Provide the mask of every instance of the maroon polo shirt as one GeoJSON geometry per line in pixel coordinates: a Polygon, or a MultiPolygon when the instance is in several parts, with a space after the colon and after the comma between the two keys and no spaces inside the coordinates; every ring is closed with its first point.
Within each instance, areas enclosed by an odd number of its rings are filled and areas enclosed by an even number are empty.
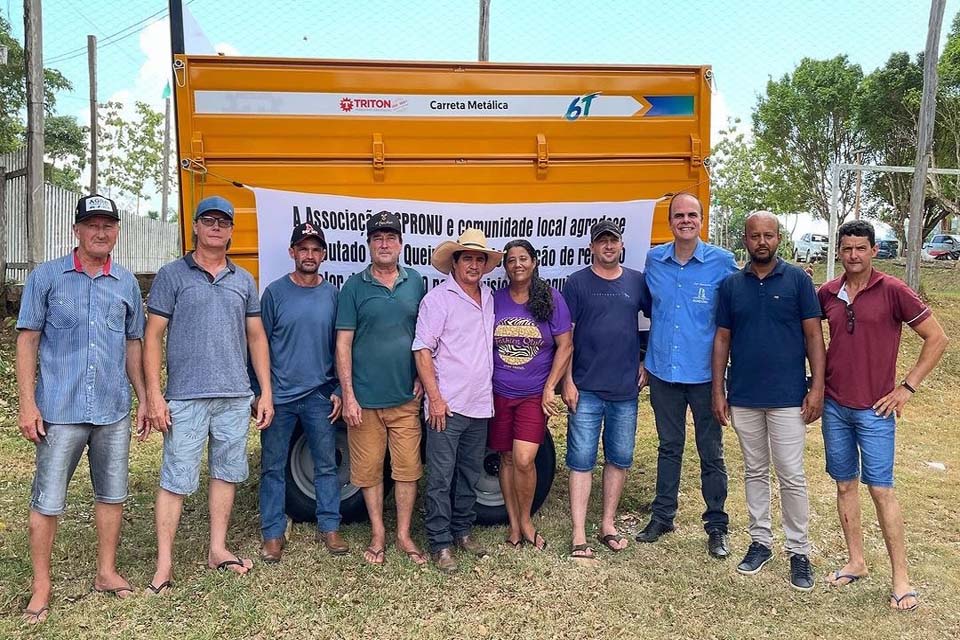
{"type": "Polygon", "coordinates": [[[871,408],[875,402],[893,390],[898,383],[896,379],[896,364],[903,322],[914,328],[931,315],[931,311],[905,283],[896,278],[873,269],[867,286],[856,295],[852,307],[855,319],[852,333],[848,332],[848,321],[846,293],[843,289],[845,275],[823,284],[817,292],[824,318],[828,320],[830,337],[826,360],[825,395],[843,406],[858,409],[871,408]]]}

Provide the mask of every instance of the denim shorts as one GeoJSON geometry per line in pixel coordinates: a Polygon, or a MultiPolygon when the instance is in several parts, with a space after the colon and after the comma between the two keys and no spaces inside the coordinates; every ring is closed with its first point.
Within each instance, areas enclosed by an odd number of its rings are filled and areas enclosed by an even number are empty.
{"type": "Polygon", "coordinates": [[[189,495],[196,491],[199,485],[200,467],[204,446],[208,447],[208,465],[210,478],[232,483],[240,483],[247,479],[249,473],[246,452],[247,435],[250,423],[252,394],[238,398],[209,398],[186,400],[172,400],[168,403],[172,424],[164,437],[163,454],[160,477],[160,488],[178,495],[189,495]]]}
{"type": "Polygon", "coordinates": [[[580,390],[576,412],[569,412],[568,421],[566,466],[573,471],[586,472],[592,471],[596,463],[601,432],[601,424],[603,424],[602,437],[605,462],[622,469],[627,469],[632,465],[637,425],[637,415],[638,411],[636,399],[620,401],[604,401],[596,393],[580,390]]]}
{"type": "Polygon", "coordinates": [[[824,403],[822,418],[822,430],[824,441],[827,473],[838,483],[859,478],[863,484],[880,487],[892,487],[894,483],[893,471],[895,448],[895,419],[893,414],[886,418],[877,416],[872,409],[854,409],[843,406],[828,397],[824,403]]]}
{"type": "Polygon", "coordinates": [[[130,438],[130,424],[128,416],[115,423],[107,425],[77,424],[57,424],[43,423],[47,435],[36,447],[36,471],[32,487],[30,509],[46,516],[60,516],[65,510],[67,488],[86,446],[95,501],[110,504],[122,504],[128,496],[128,471],[130,438]]]}

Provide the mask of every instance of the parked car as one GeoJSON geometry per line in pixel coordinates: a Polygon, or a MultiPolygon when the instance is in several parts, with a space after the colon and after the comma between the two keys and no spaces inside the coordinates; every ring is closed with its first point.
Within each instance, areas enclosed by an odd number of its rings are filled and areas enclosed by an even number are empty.
{"type": "Polygon", "coordinates": [[[923,244],[923,258],[929,260],[956,260],[960,255],[960,235],[948,234],[935,234],[929,242],[923,244]]]}
{"type": "Polygon", "coordinates": [[[884,259],[891,259],[899,256],[899,244],[898,240],[892,239],[882,239],[877,241],[878,250],[877,257],[884,259]]]}
{"type": "Polygon", "coordinates": [[[815,260],[822,260],[826,255],[828,248],[828,238],[825,234],[811,233],[804,233],[796,243],[794,249],[793,257],[795,261],[803,261],[809,263],[815,260]]]}

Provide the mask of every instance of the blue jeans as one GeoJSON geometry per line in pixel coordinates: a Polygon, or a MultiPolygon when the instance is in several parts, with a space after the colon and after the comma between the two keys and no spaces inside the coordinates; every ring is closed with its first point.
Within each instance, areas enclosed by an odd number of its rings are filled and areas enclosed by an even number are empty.
{"type": "Polygon", "coordinates": [[[863,484],[880,487],[890,487],[894,486],[895,419],[893,414],[885,418],[876,415],[873,409],[854,409],[843,406],[828,397],[824,403],[822,423],[827,473],[838,483],[859,478],[863,484]]]}
{"type": "Polygon", "coordinates": [[[602,436],[605,461],[620,469],[627,469],[632,465],[637,427],[637,400],[605,401],[593,392],[581,390],[575,412],[570,412],[568,418],[567,448],[566,463],[569,469],[580,472],[591,472],[595,466],[601,434],[601,424],[603,424],[602,436]]]}
{"type": "Polygon", "coordinates": [[[259,494],[262,537],[266,540],[282,538],[286,528],[285,508],[285,472],[292,435],[298,419],[307,438],[313,460],[317,527],[322,532],[338,531],[340,520],[340,488],[337,475],[335,436],[336,428],[327,417],[332,409],[331,401],[317,390],[308,395],[292,402],[276,405],[274,418],[270,426],[261,432],[261,477],[259,494]]]}

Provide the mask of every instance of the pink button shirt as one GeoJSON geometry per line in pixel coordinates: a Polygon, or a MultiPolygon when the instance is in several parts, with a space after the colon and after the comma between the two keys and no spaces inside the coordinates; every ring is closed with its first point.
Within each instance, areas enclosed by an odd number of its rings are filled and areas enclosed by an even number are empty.
{"type": "Polygon", "coordinates": [[[447,280],[427,293],[420,304],[415,337],[412,346],[413,351],[428,349],[432,355],[440,392],[452,412],[471,418],[488,418],[493,416],[493,393],[492,388],[493,358],[494,307],[492,290],[482,283],[480,289],[482,305],[478,305],[460,286],[451,275],[447,280]]]}

